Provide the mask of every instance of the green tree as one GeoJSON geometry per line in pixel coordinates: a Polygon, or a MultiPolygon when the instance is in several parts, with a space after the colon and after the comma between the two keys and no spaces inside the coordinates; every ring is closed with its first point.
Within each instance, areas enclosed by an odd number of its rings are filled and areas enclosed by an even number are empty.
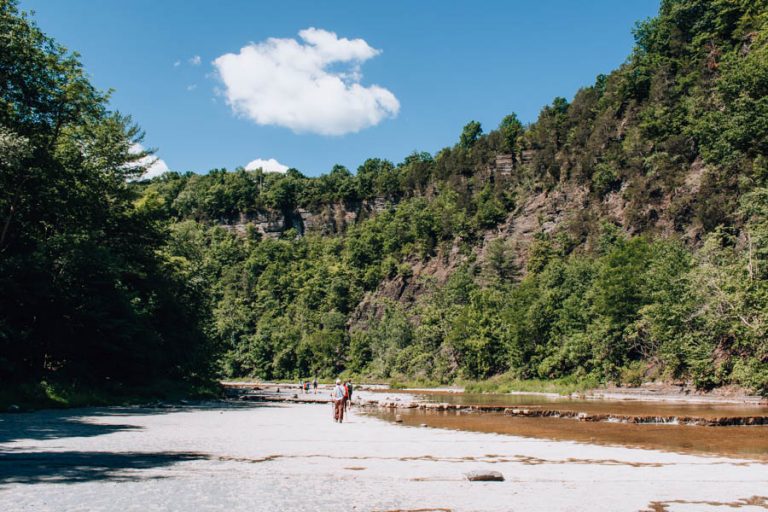
{"type": "Polygon", "coordinates": [[[459,142],[461,148],[468,149],[475,145],[475,144],[482,134],[482,127],[480,123],[476,121],[471,121],[463,127],[459,142]]]}
{"type": "Polygon", "coordinates": [[[521,149],[521,140],[524,133],[524,129],[515,112],[503,118],[499,126],[499,130],[503,138],[504,146],[504,150],[512,154],[514,158],[517,158],[521,149]]]}
{"type": "Polygon", "coordinates": [[[94,386],[144,384],[161,378],[192,379],[209,377],[215,348],[204,335],[208,316],[204,287],[186,281],[183,269],[160,255],[166,236],[155,201],[135,202],[135,192],[126,180],[140,176],[145,169],[137,162],[147,154],[130,151],[141,139],[141,133],[128,116],[106,110],[107,97],[93,89],[76,56],[43,34],[14,1],[0,1],[0,144],[4,145],[0,162],[0,284],[4,291],[0,300],[0,380],[11,383],[45,381],[94,386]]]}

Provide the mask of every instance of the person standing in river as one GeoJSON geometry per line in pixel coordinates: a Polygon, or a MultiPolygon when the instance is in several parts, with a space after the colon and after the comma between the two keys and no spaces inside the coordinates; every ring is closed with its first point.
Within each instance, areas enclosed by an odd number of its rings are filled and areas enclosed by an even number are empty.
{"type": "Polygon", "coordinates": [[[336,379],[336,384],[332,393],[333,402],[334,408],[334,421],[341,423],[343,422],[344,411],[345,401],[345,391],[340,379],[336,379]]]}

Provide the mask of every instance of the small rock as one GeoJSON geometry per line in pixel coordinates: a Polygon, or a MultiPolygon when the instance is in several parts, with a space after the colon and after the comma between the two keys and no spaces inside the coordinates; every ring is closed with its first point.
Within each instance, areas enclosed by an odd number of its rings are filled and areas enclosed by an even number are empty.
{"type": "Polygon", "coordinates": [[[298,395],[297,394],[293,394],[292,397],[294,399],[298,399],[298,395]]]}
{"type": "Polygon", "coordinates": [[[468,481],[504,481],[504,477],[500,472],[494,471],[472,471],[464,474],[468,481]]]}
{"type": "Polygon", "coordinates": [[[18,412],[20,411],[20,407],[18,405],[12,404],[7,408],[7,412],[12,413],[18,412]]]}
{"type": "Polygon", "coordinates": [[[395,422],[400,423],[404,422],[403,421],[402,416],[398,414],[398,415],[395,416],[395,422]]]}
{"type": "Polygon", "coordinates": [[[425,423],[421,423],[420,426],[423,427],[427,427],[429,426],[425,423]]]}

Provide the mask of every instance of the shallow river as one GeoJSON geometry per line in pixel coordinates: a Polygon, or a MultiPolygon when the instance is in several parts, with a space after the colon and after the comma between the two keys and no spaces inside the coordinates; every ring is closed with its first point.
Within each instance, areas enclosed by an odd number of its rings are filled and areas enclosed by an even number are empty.
{"type": "MultiPolygon", "coordinates": [[[[540,417],[513,417],[499,413],[483,413],[410,409],[377,411],[374,415],[393,422],[398,414],[405,425],[418,426],[424,424],[433,427],[472,431],[501,433],[529,437],[637,447],[679,452],[737,456],[768,461],[768,426],[703,427],[662,424],[636,424],[601,422],[585,422],[572,419],[540,417]]],[[[601,414],[617,414],[633,416],[686,416],[707,417],[768,416],[768,407],[736,404],[703,404],[597,400],[577,400],[536,395],[417,393],[417,398],[425,401],[465,405],[532,406],[544,406],[549,409],[580,411],[601,414]]]]}
{"type": "MultiPolygon", "coordinates": [[[[598,414],[616,414],[632,416],[681,416],[716,417],[768,416],[768,406],[744,404],[715,403],[668,402],[633,400],[612,400],[580,399],[540,394],[492,394],[450,393],[438,391],[434,392],[409,392],[421,401],[462,405],[511,406],[544,406],[552,409],[577,411],[598,414]]],[[[386,394],[392,394],[397,392],[388,390],[386,394]]]]}

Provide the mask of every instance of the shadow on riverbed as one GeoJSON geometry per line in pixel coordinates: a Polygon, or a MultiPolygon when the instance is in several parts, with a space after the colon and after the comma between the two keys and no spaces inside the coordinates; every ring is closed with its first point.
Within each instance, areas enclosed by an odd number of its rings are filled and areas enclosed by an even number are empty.
{"type": "Polygon", "coordinates": [[[124,416],[165,414],[179,412],[224,411],[274,406],[278,404],[244,400],[218,399],[198,402],[172,402],[147,405],[119,406],[74,409],[70,411],[79,411],[81,415],[108,416],[124,416]]]}
{"type": "Polygon", "coordinates": [[[23,418],[24,421],[15,421],[4,418],[0,419],[0,444],[20,440],[47,440],[71,437],[91,437],[125,431],[132,431],[141,430],[140,426],[117,424],[101,424],[91,423],[80,417],[60,417],[56,418],[44,417],[42,418],[23,418]]]}
{"type": "Polygon", "coordinates": [[[102,419],[113,417],[123,417],[208,411],[230,411],[240,409],[252,409],[258,407],[269,407],[275,405],[262,403],[225,401],[206,402],[185,404],[159,404],[155,406],[144,406],[85,408],[61,410],[45,410],[26,413],[12,413],[0,414],[0,444],[23,440],[49,440],[74,437],[92,437],[127,431],[138,431],[144,428],[138,425],[101,423],[102,419]]]}
{"type": "Polygon", "coordinates": [[[68,452],[14,452],[0,453],[0,486],[10,484],[62,483],[70,484],[91,481],[127,481],[145,479],[138,471],[170,466],[175,463],[208,458],[204,454],[181,452],[140,453],[130,452],[115,453],[105,452],[90,452],[70,451],[68,452]]]}

